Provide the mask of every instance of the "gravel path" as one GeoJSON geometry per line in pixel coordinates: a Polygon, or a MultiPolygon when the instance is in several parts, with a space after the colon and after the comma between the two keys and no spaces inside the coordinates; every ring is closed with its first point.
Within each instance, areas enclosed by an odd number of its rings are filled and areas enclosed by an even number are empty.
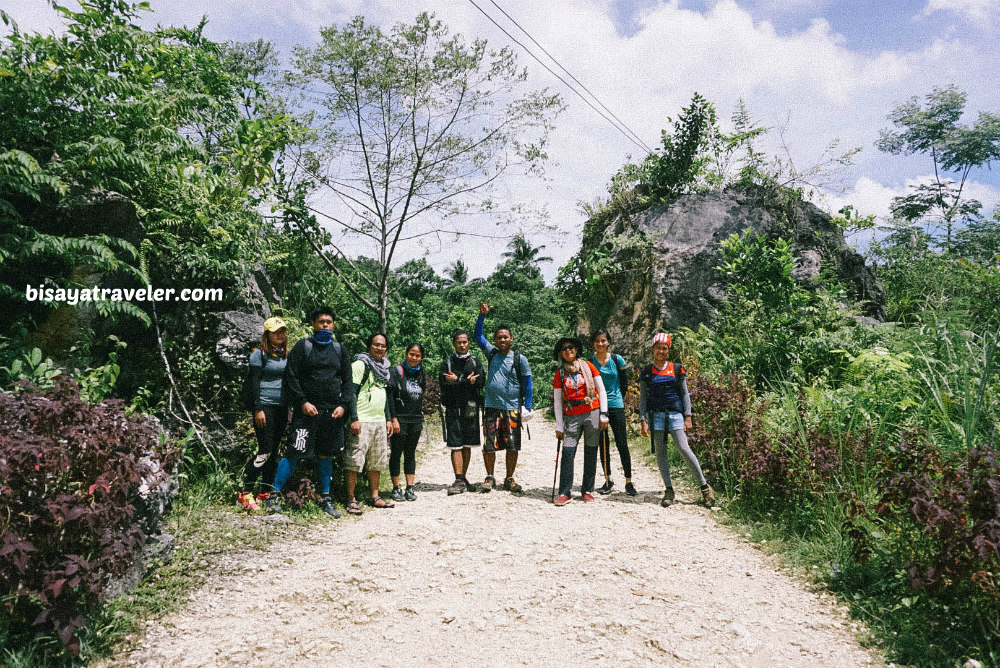
{"type": "MultiPolygon", "coordinates": [[[[453,477],[448,456],[438,442],[426,445],[418,473],[417,501],[317,525],[296,541],[278,545],[249,564],[226,562],[192,597],[188,608],[150,625],[140,647],[115,662],[131,666],[357,665],[498,666],[868,666],[879,661],[854,641],[853,625],[828,597],[813,593],[778,571],[777,564],[715,522],[711,511],[695,504],[697,489],[678,485],[679,503],[668,509],[658,507],[659,474],[642,464],[634,474],[640,497],[626,497],[619,468],[615,493],[587,505],[577,499],[562,509],[550,505],[555,445],[551,424],[533,423],[534,441],[524,444],[517,477],[528,493],[519,498],[502,491],[445,496],[453,477]]],[[[482,457],[475,450],[469,479],[482,479],[482,457]]],[[[577,453],[577,484],[582,473],[582,452],[577,453]]]]}

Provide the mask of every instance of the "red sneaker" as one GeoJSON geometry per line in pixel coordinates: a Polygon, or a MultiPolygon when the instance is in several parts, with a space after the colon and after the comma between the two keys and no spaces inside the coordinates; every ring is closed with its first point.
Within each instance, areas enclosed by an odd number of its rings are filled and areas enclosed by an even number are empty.
{"type": "Polygon", "coordinates": [[[585,502],[591,502],[595,500],[595,498],[592,493],[588,492],[584,492],[581,497],[584,503],[585,502]]]}
{"type": "Polygon", "coordinates": [[[564,506],[571,501],[571,497],[567,495],[563,494],[556,498],[554,502],[554,506],[564,506]]]}

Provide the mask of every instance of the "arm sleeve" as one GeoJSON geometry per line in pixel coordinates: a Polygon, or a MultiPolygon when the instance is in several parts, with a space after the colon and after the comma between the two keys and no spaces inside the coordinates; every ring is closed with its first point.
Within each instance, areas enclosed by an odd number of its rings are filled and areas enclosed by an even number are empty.
{"type": "Polygon", "coordinates": [[[557,431],[564,431],[563,424],[563,393],[561,388],[553,388],[553,407],[556,425],[555,427],[557,431]]]}
{"type": "Polygon", "coordinates": [[[599,411],[603,414],[608,414],[608,399],[606,390],[601,375],[598,373],[594,378],[596,388],[598,392],[600,407],[599,411]]]}
{"type": "Polygon", "coordinates": [[[522,374],[523,381],[525,385],[525,400],[524,407],[529,410],[532,410],[533,394],[533,381],[530,366],[527,360],[527,358],[521,355],[524,370],[522,374]]]}
{"type": "Polygon", "coordinates": [[[488,355],[492,346],[488,342],[485,337],[484,332],[485,314],[480,313],[475,324],[474,331],[474,337],[477,344],[488,355]]]}
{"type": "Polygon", "coordinates": [[[302,371],[300,367],[304,361],[304,341],[298,341],[290,352],[288,358],[283,376],[282,389],[287,405],[300,412],[302,404],[306,401],[299,376],[302,371]]]}
{"type": "Polygon", "coordinates": [[[682,401],[683,415],[686,416],[691,416],[691,400],[687,385],[686,378],[682,376],[679,383],[680,396],[682,401]]]}
{"type": "Polygon", "coordinates": [[[648,400],[647,391],[647,384],[643,379],[640,373],[639,390],[640,388],[639,409],[639,416],[642,421],[647,421],[647,404],[648,400]]]}

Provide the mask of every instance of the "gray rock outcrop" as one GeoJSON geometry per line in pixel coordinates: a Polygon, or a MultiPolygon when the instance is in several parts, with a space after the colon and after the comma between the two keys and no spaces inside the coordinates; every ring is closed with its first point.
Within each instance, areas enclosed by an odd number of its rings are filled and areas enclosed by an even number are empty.
{"type": "Polygon", "coordinates": [[[673,331],[682,326],[696,329],[700,324],[713,325],[724,296],[723,284],[717,268],[722,259],[718,243],[735,233],[752,230],[770,237],[787,239],[797,262],[792,276],[803,286],[816,288],[823,266],[831,267],[837,279],[865,309],[865,315],[880,320],[885,318],[884,292],[862,257],[846,244],[842,232],[833,222],[831,217],[809,202],[780,203],[761,194],[730,188],[723,191],[683,196],[668,205],[655,206],[628,217],[620,216],[610,221],[604,230],[591,230],[584,242],[584,250],[611,235],[638,232],[644,233],[652,246],[652,267],[621,273],[611,287],[612,303],[605,317],[583,318],[578,324],[579,331],[588,332],[602,326],[622,341],[647,341],[655,330],[673,331]]]}

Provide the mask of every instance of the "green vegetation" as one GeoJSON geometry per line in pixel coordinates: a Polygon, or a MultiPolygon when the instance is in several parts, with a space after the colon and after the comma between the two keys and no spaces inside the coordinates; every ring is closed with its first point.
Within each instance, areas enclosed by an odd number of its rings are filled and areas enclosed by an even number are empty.
{"type": "MultiPolygon", "coordinates": [[[[5,424],[26,424],[39,406],[55,400],[73,408],[49,420],[71,422],[105,454],[142,446],[111,429],[96,432],[86,425],[110,415],[118,425],[153,413],[177,436],[182,458],[182,493],[168,522],[180,545],[173,562],[126,598],[100,605],[100,578],[119,571],[142,540],[132,522],[136,470],[114,498],[105,486],[123,457],[97,457],[80,464],[51,433],[44,437],[51,459],[39,464],[42,446],[3,434],[19,455],[0,461],[0,489],[19,536],[5,520],[0,540],[6,588],[0,592],[0,632],[4,665],[77,664],[105,654],[143,618],[178,606],[204,569],[203,556],[261,548],[282,531],[248,524],[231,508],[236,474],[250,449],[251,431],[236,405],[237,375],[217,360],[211,314],[253,302],[246,290],[254,273],[271,277],[271,307],[289,322],[292,339],[308,335],[307,312],[320,302],[338,309],[337,336],[354,352],[371,331],[386,331],[395,363],[407,342],[422,341],[431,369],[449,352],[453,328],[472,329],[480,301],[492,301],[491,325],[506,324],[535,371],[536,406],[548,402],[552,341],[574,329],[578,314],[603,322],[627,276],[651,271],[650,240],[631,225],[636,213],[688,193],[739,186],[782,210],[855,153],[830,150],[819,165],[802,172],[757,150],[762,128],[741,102],[724,133],[712,103],[697,94],[663,134],[660,148],[612,176],[607,200],[589,204],[582,252],[560,271],[558,287],[545,286],[539,266],[550,258],[517,228],[496,268],[470,267],[456,249],[443,277],[424,258],[395,263],[411,221],[427,211],[441,217],[491,205],[489,187],[508,169],[537,170],[545,160],[545,140],[562,101],[546,91],[523,91],[524,75],[510,51],[489,52],[484,42],[465,43],[428,15],[384,33],[360,20],[325,29],[318,47],[295,51],[293,72],[282,73],[269,43],[215,44],[196,28],[138,26],[147,3],[89,0],[77,12],[57,7],[68,27],[63,35],[24,34],[1,12],[11,32],[0,40],[0,297],[0,396],[5,424]],[[70,289],[147,286],[221,286],[223,302],[92,302],[75,308],[28,296],[24,285],[70,289]],[[95,544],[81,523],[105,503],[126,518],[106,525],[123,545],[95,544]],[[323,225],[331,221],[373,242],[371,257],[342,254],[323,225]],[[52,562],[21,591],[29,546],[44,545],[52,562]],[[309,203],[324,188],[347,200],[350,212],[316,212],[309,203]],[[209,424],[244,446],[224,456],[204,431],[209,424]],[[329,178],[335,157],[365,155],[342,168],[346,178],[329,178]],[[359,128],[388,128],[378,140],[359,128]],[[59,502],[35,507],[56,489],[59,502]]],[[[786,240],[739,234],[723,241],[720,271],[728,296],[714,330],[683,331],[676,346],[689,369],[698,417],[692,443],[735,518],[843,597],[897,664],[944,665],[969,657],[1000,667],[1000,464],[996,450],[1000,413],[1000,211],[988,216],[962,192],[970,173],[1000,158],[1000,119],[988,112],[961,126],[965,95],[949,86],[896,108],[879,149],[929,156],[937,177],[899,199],[868,253],[886,292],[889,324],[862,324],[834,280],[808,291],[791,280],[795,263],[786,240]]],[[[845,230],[874,225],[848,207],[837,221],[845,230]]],[[[297,521],[318,521],[304,483],[297,521]]]]}

